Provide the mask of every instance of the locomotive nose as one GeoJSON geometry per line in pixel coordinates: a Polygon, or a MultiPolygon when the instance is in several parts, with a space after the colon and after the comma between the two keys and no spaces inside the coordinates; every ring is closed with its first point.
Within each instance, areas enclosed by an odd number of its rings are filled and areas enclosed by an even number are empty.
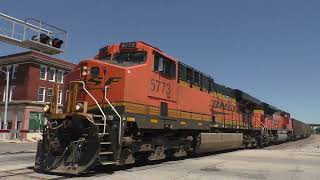
{"type": "Polygon", "coordinates": [[[88,170],[91,165],[95,163],[98,157],[99,153],[99,144],[100,144],[96,127],[91,120],[89,116],[81,115],[74,115],[71,117],[67,117],[63,119],[57,119],[49,120],[48,124],[44,131],[43,140],[38,142],[38,147],[36,157],[35,167],[34,167],[36,171],[49,172],[53,172],[73,174],[78,174],[88,170]]]}

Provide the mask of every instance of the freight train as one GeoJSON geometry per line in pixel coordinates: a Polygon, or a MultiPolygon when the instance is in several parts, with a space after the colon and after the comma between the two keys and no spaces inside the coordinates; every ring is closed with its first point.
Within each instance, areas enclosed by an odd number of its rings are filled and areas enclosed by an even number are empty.
{"type": "Polygon", "coordinates": [[[65,81],[69,84],[66,90],[64,109],[60,112],[57,105],[59,87],[55,84],[52,102],[43,108],[48,121],[43,130],[43,139],[38,142],[35,169],[44,172],[58,172],[76,174],[83,173],[98,165],[110,166],[132,164],[138,161],[155,161],[165,159],[174,159],[191,155],[222,150],[252,147],[261,147],[272,144],[309,136],[311,132],[309,126],[292,118],[290,114],[258,99],[238,89],[233,89],[220,84],[216,83],[212,77],[170,56],[161,50],[146,43],[138,41],[109,45],[100,49],[99,53],[94,58],[81,61],[75,69],[67,76],[65,81]]]}

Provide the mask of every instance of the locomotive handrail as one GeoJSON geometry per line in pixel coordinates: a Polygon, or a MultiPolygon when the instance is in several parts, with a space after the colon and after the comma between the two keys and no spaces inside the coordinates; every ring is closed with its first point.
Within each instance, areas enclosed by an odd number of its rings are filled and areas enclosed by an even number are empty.
{"type": "MultiPolygon", "coordinates": [[[[83,89],[94,101],[102,114],[104,119],[104,123],[106,120],[106,116],[101,107],[97,101],[92,95],[85,87],[85,82],[83,81],[71,81],[71,83],[73,82],[82,84],[83,88],[83,89]]],[[[105,134],[105,130],[104,128],[104,132],[105,134]]]]}
{"type": "MultiPolygon", "coordinates": [[[[118,138],[119,144],[121,144],[121,140],[122,128],[122,117],[120,115],[111,103],[107,98],[107,90],[109,86],[105,86],[104,91],[105,91],[104,96],[105,99],[108,103],[112,109],[116,114],[119,118],[119,140],[118,138]]],[[[105,123],[104,125],[104,129],[106,125],[106,122],[103,123],[105,123]]]]}
{"type": "Polygon", "coordinates": [[[260,125],[262,125],[263,130],[266,135],[268,133],[268,131],[264,123],[260,121],[260,125]]]}

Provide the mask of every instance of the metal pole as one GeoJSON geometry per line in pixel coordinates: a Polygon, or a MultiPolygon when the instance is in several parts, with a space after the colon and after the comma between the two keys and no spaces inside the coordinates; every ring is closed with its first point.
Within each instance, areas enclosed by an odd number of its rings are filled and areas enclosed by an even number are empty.
{"type": "MultiPolygon", "coordinates": [[[[5,98],[5,105],[4,118],[4,122],[3,129],[7,129],[7,117],[8,105],[9,89],[9,81],[10,77],[9,66],[7,66],[6,77],[6,83],[5,98]]],[[[5,133],[3,133],[3,139],[5,139],[5,133]]]]}

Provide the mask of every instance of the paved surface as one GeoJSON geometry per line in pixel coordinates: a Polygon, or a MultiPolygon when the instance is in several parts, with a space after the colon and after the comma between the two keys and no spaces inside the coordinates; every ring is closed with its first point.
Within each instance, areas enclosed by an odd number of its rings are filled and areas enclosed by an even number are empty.
{"type": "Polygon", "coordinates": [[[29,167],[32,167],[34,162],[35,155],[37,143],[25,142],[13,142],[15,141],[10,142],[6,142],[0,141],[0,179],[2,179],[1,174],[2,171],[5,171],[17,169],[29,167]]]}
{"type": "MultiPolygon", "coordinates": [[[[115,179],[124,180],[159,180],[176,179],[181,180],[185,179],[189,180],[193,180],[238,179],[264,179],[269,180],[280,179],[284,180],[288,179],[315,180],[320,179],[320,137],[318,134],[307,139],[269,147],[258,150],[240,150],[231,152],[199,157],[176,161],[165,162],[151,165],[122,169],[114,171],[110,171],[99,170],[87,177],[73,177],[76,179],[96,179],[111,180],[115,179]]],[[[6,165],[0,166],[0,179],[21,179],[25,180],[32,179],[65,179],[71,177],[65,177],[54,175],[48,175],[35,173],[32,169],[22,168],[19,170],[1,170],[1,167],[5,167],[6,165]]],[[[16,154],[12,154],[6,157],[0,156],[0,164],[3,160],[7,164],[13,164],[29,162],[33,155],[29,152],[30,157],[23,153],[21,157],[16,154]]]]}
{"type": "Polygon", "coordinates": [[[26,152],[35,152],[37,147],[37,143],[31,142],[4,142],[0,141],[0,155],[7,154],[21,153],[26,152]]]}

